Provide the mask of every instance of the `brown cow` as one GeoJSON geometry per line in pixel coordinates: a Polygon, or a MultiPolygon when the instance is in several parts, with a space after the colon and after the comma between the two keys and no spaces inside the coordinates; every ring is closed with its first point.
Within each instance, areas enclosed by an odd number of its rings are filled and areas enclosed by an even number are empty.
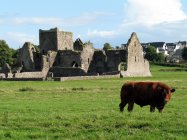
{"type": "Polygon", "coordinates": [[[175,92],[175,89],[171,89],[170,87],[163,83],[159,82],[128,82],[123,85],[121,89],[121,103],[119,104],[120,110],[122,113],[124,109],[124,108],[128,102],[128,110],[130,113],[133,109],[134,103],[135,103],[142,107],[148,105],[150,105],[150,112],[154,112],[155,110],[155,106],[161,113],[166,103],[170,100],[171,96],[172,93],[175,92]]]}

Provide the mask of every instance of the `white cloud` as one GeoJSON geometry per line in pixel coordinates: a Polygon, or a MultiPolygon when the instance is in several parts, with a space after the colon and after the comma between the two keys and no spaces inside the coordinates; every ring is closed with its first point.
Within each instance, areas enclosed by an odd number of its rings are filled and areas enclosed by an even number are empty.
{"type": "Polygon", "coordinates": [[[156,25],[162,23],[170,23],[183,20],[187,18],[187,16],[182,10],[182,6],[180,0],[127,0],[127,2],[125,4],[125,15],[124,24],[139,24],[143,25],[150,26],[156,25]]]}
{"type": "Polygon", "coordinates": [[[114,29],[114,31],[105,31],[91,30],[93,31],[89,30],[88,29],[87,35],[91,37],[96,37],[109,38],[113,37],[117,35],[117,33],[114,29]]]}
{"type": "Polygon", "coordinates": [[[0,23],[6,24],[23,25],[28,25],[32,24],[39,25],[43,25],[60,26],[80,26],[92,23],[99,22],[101,18],[111,15],[114,15],[111,13],[98,12],[95,12],[91,13],[85,13],[79,16],[70,18],[51,17],[17,17],[5,18],[1,19],[0,23]]]}
{"type": "Polygon", "coordinates": [[[8,32],[7,35],[9,39],[19,44],[24,44],[26,42],[31,42],[35,44],[37,44],[38,38],[37,37],[33,35],[29,35],[24,33],[16,32],[8,32]]]}
{"type": "Polygon", "coordinates": [[[124,4],[124,16],[122,21],[118,24],[117,28],[112,29],[108,31],[105,31],[96,29],[91,31],[89,30],[87,34],[91,37],[98,38],[100,37],[105,38],[111,38],[118,39],[116,38],[124,39],[124,40],[129,38],[130,34],[133,32],[137,32],[139,36],[139,37],[143,39],[143,41],[173,40],[181,38],[182,39],[185,33],[184,29],[186,29],[187,30],[187,17],[186,13],[182,10],[182,4],[180,0],[127,0],[124,4]]]}
{"type": "Polygon", "coordinates": [[[33,17],[29,18],[25,17],[20,17],[16,18],[8,19],[12,22],[10,23],[19,25],[28,24],[35,24],[39,25],[44,24],[57,24],[57,25],[63,22],[63,20],[59,18],[54,18],[50,17],[52,18],[48,17],[50,18],[38,17],[33,17]]]}

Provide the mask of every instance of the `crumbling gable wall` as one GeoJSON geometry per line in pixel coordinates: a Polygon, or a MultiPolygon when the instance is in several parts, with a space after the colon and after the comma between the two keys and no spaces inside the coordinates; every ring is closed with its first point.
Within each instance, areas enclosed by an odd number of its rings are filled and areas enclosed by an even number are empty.
{"type": "Polygon", "coordinates": [[[132,34],[127,44],[127,70],[125,74],[125,76],[151,76],[151,74],[149,68],[149,63],[145,58],[144,60],[143,49],[136,34],[137,33],[132,33],[132,34]]]}
{"type": "Polygon", "coordinates": [[[45,75],[46,76],[49,71],[50,68],[54,66],[53,65],[56,59],[57,53],[56,51],[49,51],[48,50],[47,55],[42,55],[42,69],[43,75],[45,75]]]}
{"type": "Polygon", "coordinates": [[[74,50],[77,51],[83,51],[84,44],[81,40],[80,38],[79,38],[75,40],[74,45],[74,50]]]}
{"type": "Polygon", "coordinates": [[[73,34],[70,32],[59,31],[57,28],[57,50],[73,50],[73,34]]]}
{"type": "Polygon", "coordinates": [[[93,57],[95,49],[94,49],[92,44],[88,42],[86,43],[84,43],[83,46],[83,50],[81,52],[81,57],[80,55],[81,61],[81,67],[84,71],[89,73],[89,67],[93,59],[93,57]]]}
{"type": "Polygon", "coordinates": [[[25,71],[35,71],[35,64],[34,59],[35,55],[34,57],[36,51],[34,45],[32,43],[28,42],[26,42],[20,50],[19,54],[18,63],[22,65],[22,69],[25,71]]]}

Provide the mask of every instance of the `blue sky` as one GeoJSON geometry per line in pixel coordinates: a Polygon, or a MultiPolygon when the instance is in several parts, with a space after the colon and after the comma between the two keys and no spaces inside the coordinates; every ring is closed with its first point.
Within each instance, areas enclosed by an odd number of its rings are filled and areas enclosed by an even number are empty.
{"type": "Polygon", "coordinates": [[[74,40],[79,37],[84,41],[91,41],[94,45],[95,48],[102,48],[105,42],[109,42],[115,47],[127,42],[132,32],[136,32],[141,42],[161,41],[172,42],[176,42],[180,40],[187,40],[187,0],[34,0],[30,1],[22,0],[14,0],[10,2],[10,0],[0,0],[1,4],[0,13],[0,39],[6,41],[9,45],[11,47],[16,49],[23,46],[24,42],[30,41],[35,44],[39,44],[39,29],[43,29],[47,30],[51,28],[57,27],[61,30],[74,32],[74,40]]]}

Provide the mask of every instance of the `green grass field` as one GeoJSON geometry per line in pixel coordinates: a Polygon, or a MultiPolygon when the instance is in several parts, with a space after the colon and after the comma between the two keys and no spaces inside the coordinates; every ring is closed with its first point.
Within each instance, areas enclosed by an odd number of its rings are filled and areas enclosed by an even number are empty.
{"type": "Polygon", "coordinates": [[[21,140],[32,139],[58,139],[62,140],[67,139],[103,139],[121,140],[128,139],[139,139],[146,140],[154,139],[158,140],[165,139],[187,139],[187,72],[164,72],[159,69],[173,69],[171,68],[156,66],[151,66],[151,71],[154,77],[136,78],[119,78],[75,81],[55,82],[14,82],[0,81],[0,139],[17,139],[21,140]],[[119,99],[121,85],[127,81],[161,81],[176,89],[176,91],[173,95],[171,100],[165,107],[163,113],[156,112],[152,113],[149,112],[149,106],[141,108],[135,104],[133,112],[127,113],[126,107],[124,113],[119,112],[120,97],[119,99]]]}

